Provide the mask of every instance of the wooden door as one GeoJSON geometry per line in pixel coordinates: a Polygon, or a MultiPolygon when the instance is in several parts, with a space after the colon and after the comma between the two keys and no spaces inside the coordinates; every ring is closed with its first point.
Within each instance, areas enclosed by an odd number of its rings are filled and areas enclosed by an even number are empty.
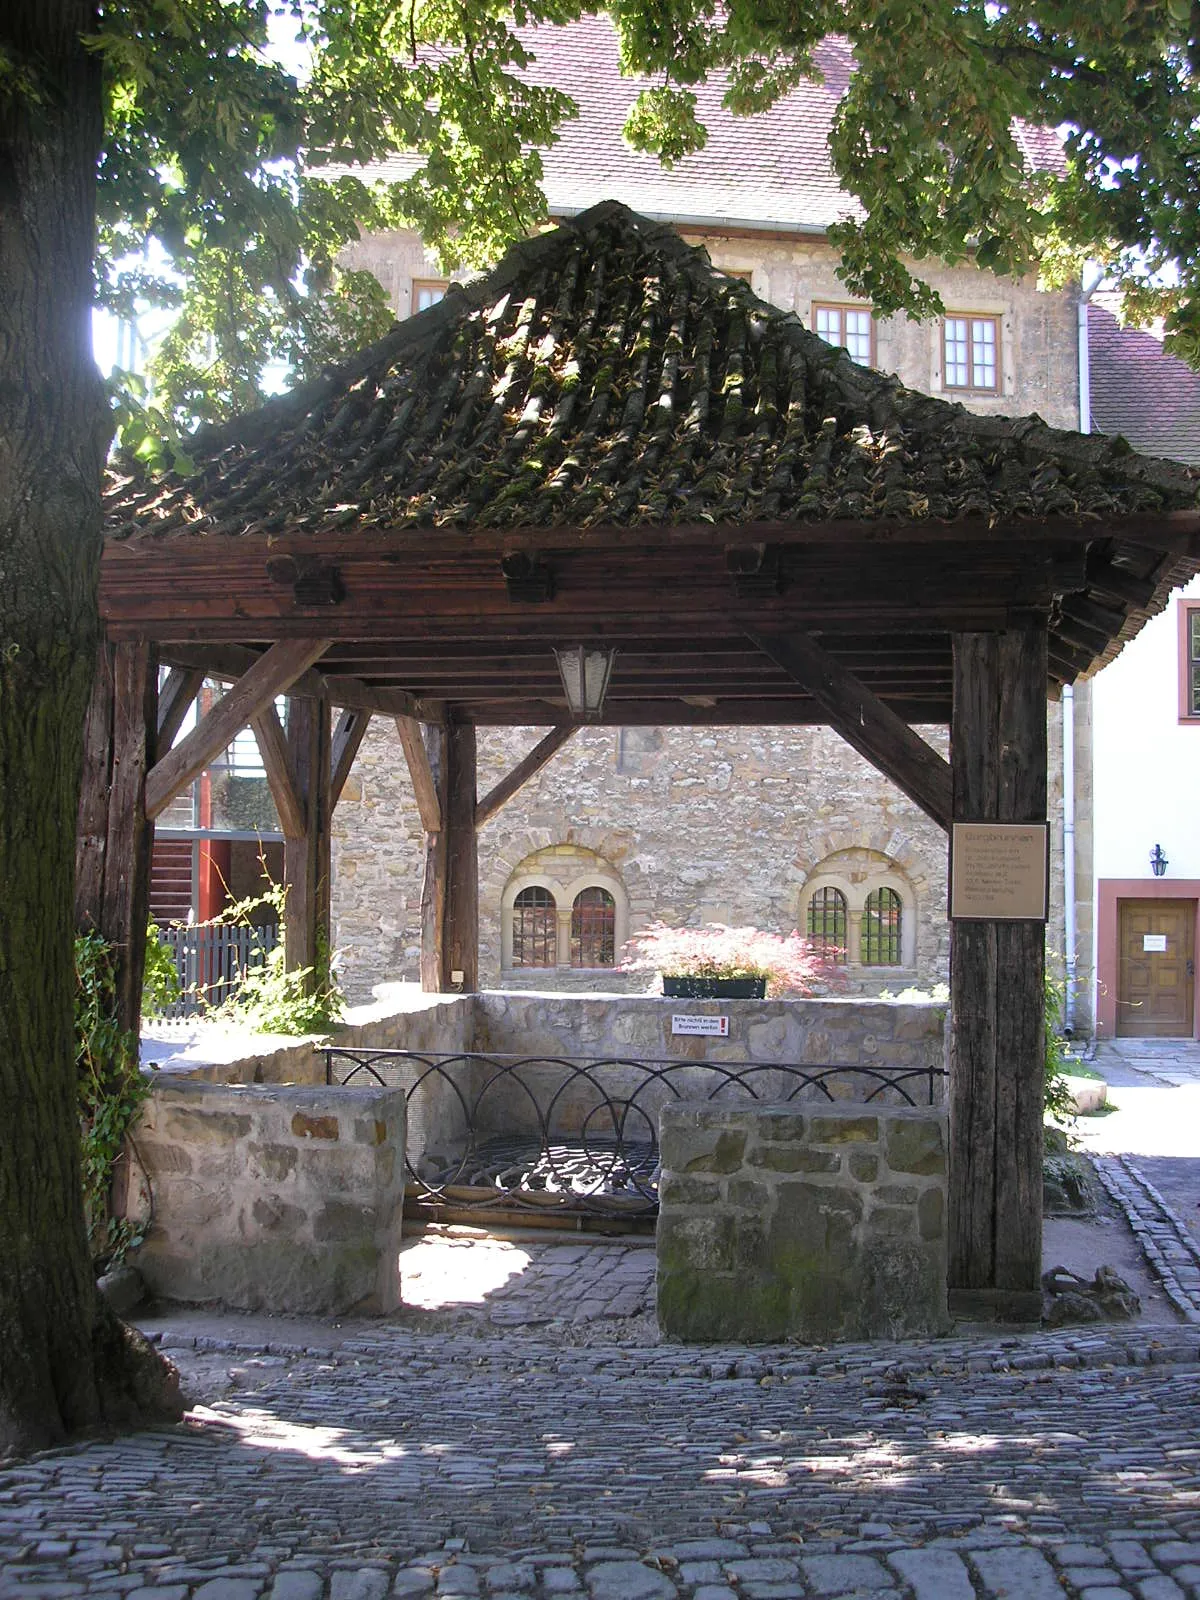
{"type": "Polygon", "coordinates": [[[1192,1037],[1193,1027],[1195,900],[1123,900],[1119,902],[1119,967],[1117,1021],[1117,1035],[1144,1037],[1192,1037]]]}

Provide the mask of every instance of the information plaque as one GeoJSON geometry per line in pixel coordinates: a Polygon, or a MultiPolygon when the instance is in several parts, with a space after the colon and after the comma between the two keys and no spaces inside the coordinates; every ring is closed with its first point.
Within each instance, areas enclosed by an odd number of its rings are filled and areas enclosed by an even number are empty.
{"type": "Polygon", "coordinates": [[[1049,828],[1047,823],[955,822],[952,827],[950,866],[950,919],[955,920],[1047,920],[1049,912],[1049,828]]]}

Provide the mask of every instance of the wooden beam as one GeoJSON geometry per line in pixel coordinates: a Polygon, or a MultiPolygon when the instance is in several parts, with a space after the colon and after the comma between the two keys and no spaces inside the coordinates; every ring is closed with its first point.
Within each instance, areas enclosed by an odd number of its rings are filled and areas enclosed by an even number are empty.
{"type": "Polygon", "coordinates": [[[1153,579],[1138,577],[1134,574],[1118,568],[1092,552],[1087,563],[1087,587],[1099,593],[1117,600],[1137,610],[1144,610],[1152,601],[1157,586],[1153,579]]]}
{"type": "Polygon", "coordinates": [[[78,930],[99,929],[101,919],[112,763],[113,669],[116,646],[103,641],[99,648],[89,708],[85,718],[82,779],[77,828],[75,895],[75,923],[78,930]]]}
{"type": "Polygon", "coordinates": [[[272,701],[250,720],[282,829],[286,837],[302,838],[306,830],[305,807],[291,765],[287,736],[272,701]]]}
{"type": "Polygon", "coordinates": [[[427,833],[439,833],[443,826],[443,811],[438,788],[421,731],[421,724],[411,717],[397,716],[395,721],[406,760],[422,825],[427,833]]]}
{"type": "Polygon", "coordinates": [[[476,736],[473,724],[452,721],[446,737],[445,829],[446,837],[446,895],[443,940],[443,978],[453,990],[470,993],[478,988],[479,903],[478,898],[478,857],[476,827],[476,736]]]}
{"type": "MultiPolygon", "coordinates": [[[[953,1308],[966,1315],[1035,1320],[1040,1313],[1045,926],[1041,921],[955,921],[951,933],[949,1280],[953,1308]]],[[[1027,626],[1002,635],[962,635],[955,638],[955,694],[951,746],[955,819],[1043,823],[1047,801],[1046,634],[1040,626],[1027,626]]]]}
{"type": "Polygon", "coordinates": [[[233,741],[234,736],[316,661],[328,646],[327,639],[309,640],[281,640],[269,648],[178,745],[161,756],[147,777],[145,800],[147,817],[153,818],[233,741]]]}
{"type": "Polygon", "coordinates": [[[172,746],[190,707],[200,690],[204,680],[204,673],[198,669],[172,668],[158,694],[158,721],[155,757],[166,753],[172,746]]]}
{"type": "Polygon", "coordinates": [[[288,760],[304,810],[304,832],[299,836],[285,836],[284,876],[287,893],[285,913],[285,964],[290,969],[312,967],[319,982],[326,976],[320,971],[323,953],[327,956],[329,947],[331,850],[330,762],[331,718],[328,702],[307,698],[295,700],[289,709],[287,736],[288,760]]]}
{"type": "MultiPolygon", "coordinates": [[[[421,902],[421,945],[420,974],[422,991],[433,993],[446,991],[447,985],[443,964],[447,871],[447,831],[439,825],[437,830],[426,830],[421,902]]],[[[423,743],[423,758],[428,769],[439,821],[446,814],[447,730],[445,723],[425,724],[420,730],[423,743]]]]}
{"type": "MultiPolygon", "coordinates": [[[[354,709],[387,715],[420,715],[426,710],[418,700],[401,688],[369,686],[352,676],[335,676],[308,669],[289,686],[290,697],[327,698],[334,707],[354,709]]],[[[198,668],[203,675],[224,681],[235,681],[245,675],[261,659],[263,653],[238,643],[198,646],[170,644],[163,648],[162,659],[171,664],[198,668]]]]}
{"type": "Polygon", "coordinates": [[[571,737],[576,729],[573,724],[554,728],[501,780],[477,803],[474,822],[478,829],[501,809],[553,756],[571,737]]]}
{"type": "Polygon", "coordinates": [[[820,706],[832,727],[856,750],[888,777],[942,828],[949,828],[952,812],[951,766],[896,713],[840,665],[807,634],[765,635],[746,627],[746,635],[805,689],[820,706]]]}
{"type": "Polygon", "coordinates": [[[343,708],[332,736],[331,757],[330,806],[335,809],[341,796],[356,756],[370,725],[371,714],[351,708],[343,708]]]}

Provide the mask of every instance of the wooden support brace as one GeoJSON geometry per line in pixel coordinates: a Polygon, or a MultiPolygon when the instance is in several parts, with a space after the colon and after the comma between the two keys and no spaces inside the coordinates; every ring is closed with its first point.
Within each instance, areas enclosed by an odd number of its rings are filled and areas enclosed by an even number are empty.
{"type": "Polygon", "coordinates": [[[470,722],[451,722],[446,733],[445,830],[446,839],[445,902],[442,967],[443,977],[453,989],[472,993],[478,986],[479,909],[478,894],[478,859],[476,825],[476,729],[470,722]]]}
{"type": "Polygon", "coordinates": [[[329,640],[280,640],[269,648],[182,741],[157,761],[146,780],[146,814],[152,819],[232,742],[233,738],[311,666],[328,648],[329,640]]]}
{"type": "Polygon", "coordinates": [[[396,716],[395,721],[406,759],[422,825],[427,833],[439,833],[443,826],[443,810],[438,784],[434,776],[419,722],[407,716],[396,716]]]}
{"type": "Polygon", "coordinates": [[[841,737],[882,772],[940,826],[949,829],[952,812],[951,766],[889,707],[806,634],[768,635],[744,626],[745,635],[814,698],[841,737]]]}
{"type": "Polygon", "coordinates": [[[421,945],[420,974],[422,991],[431,993],[444,992],[448,986],[443,964],[447,868],[447,835],[439,823],[446,812],[447,729],[444,723],[426,724],[422,730],[422,756],[436,803],[436,815],[439,825],[436,830],[426,830],[421,905],[421,945]]]}
{"type": "Polygon", "coordinates": [[[158,720],[155,755],[165,754],[172,746],[189,709],[203,685],[204,673],[197,669],[172,668],[158,693],[158,720]]]}
{"type": "Polygon", "coordinates": [[[251,719],[251,726],[263,761],[268,783],[285,837],[303,838],[306,828],[305,806],[291,764],[286,733],[272,702],[251,719]]]}
{"type": "Polygon", "coordinates": [[[289,709],[287,736],[288,763],[303,810],[304,828],[299,835],[285,834],[284,876],[287,895],[285,913],[285,963],[288,968],[321,967],[322,945],[328,951],[330,912],[331,832],[330,778],[331,717],[328,702],[306,698],[294,700],[289,709]]]}
{"type": "Polygon", "coordinates": [[[573,724],[554,728],[502,779],[477,803],[475,815],[475,824],[477,829],[498,812],[553,756],[572,736],[575,731],[573,724]]]}
{"type": "Polygon", "coordinates": [[[371,713],[349,708],[342,710],[332,736],[331,758],[330,804],[333,809],[338,803],[353,765],[356,756],[370,725],[371,713]]]}

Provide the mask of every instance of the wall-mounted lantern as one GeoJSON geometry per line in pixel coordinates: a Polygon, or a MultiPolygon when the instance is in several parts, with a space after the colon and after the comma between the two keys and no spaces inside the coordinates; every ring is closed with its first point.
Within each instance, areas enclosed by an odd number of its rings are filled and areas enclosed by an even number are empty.
{"type": "Polygon", "coordinates": [[[1150,862],[1153,874],[1157,879],[1164,876],[1169,862],[1160,844],[1156,842],[1150,853],[1150,862]]]}

